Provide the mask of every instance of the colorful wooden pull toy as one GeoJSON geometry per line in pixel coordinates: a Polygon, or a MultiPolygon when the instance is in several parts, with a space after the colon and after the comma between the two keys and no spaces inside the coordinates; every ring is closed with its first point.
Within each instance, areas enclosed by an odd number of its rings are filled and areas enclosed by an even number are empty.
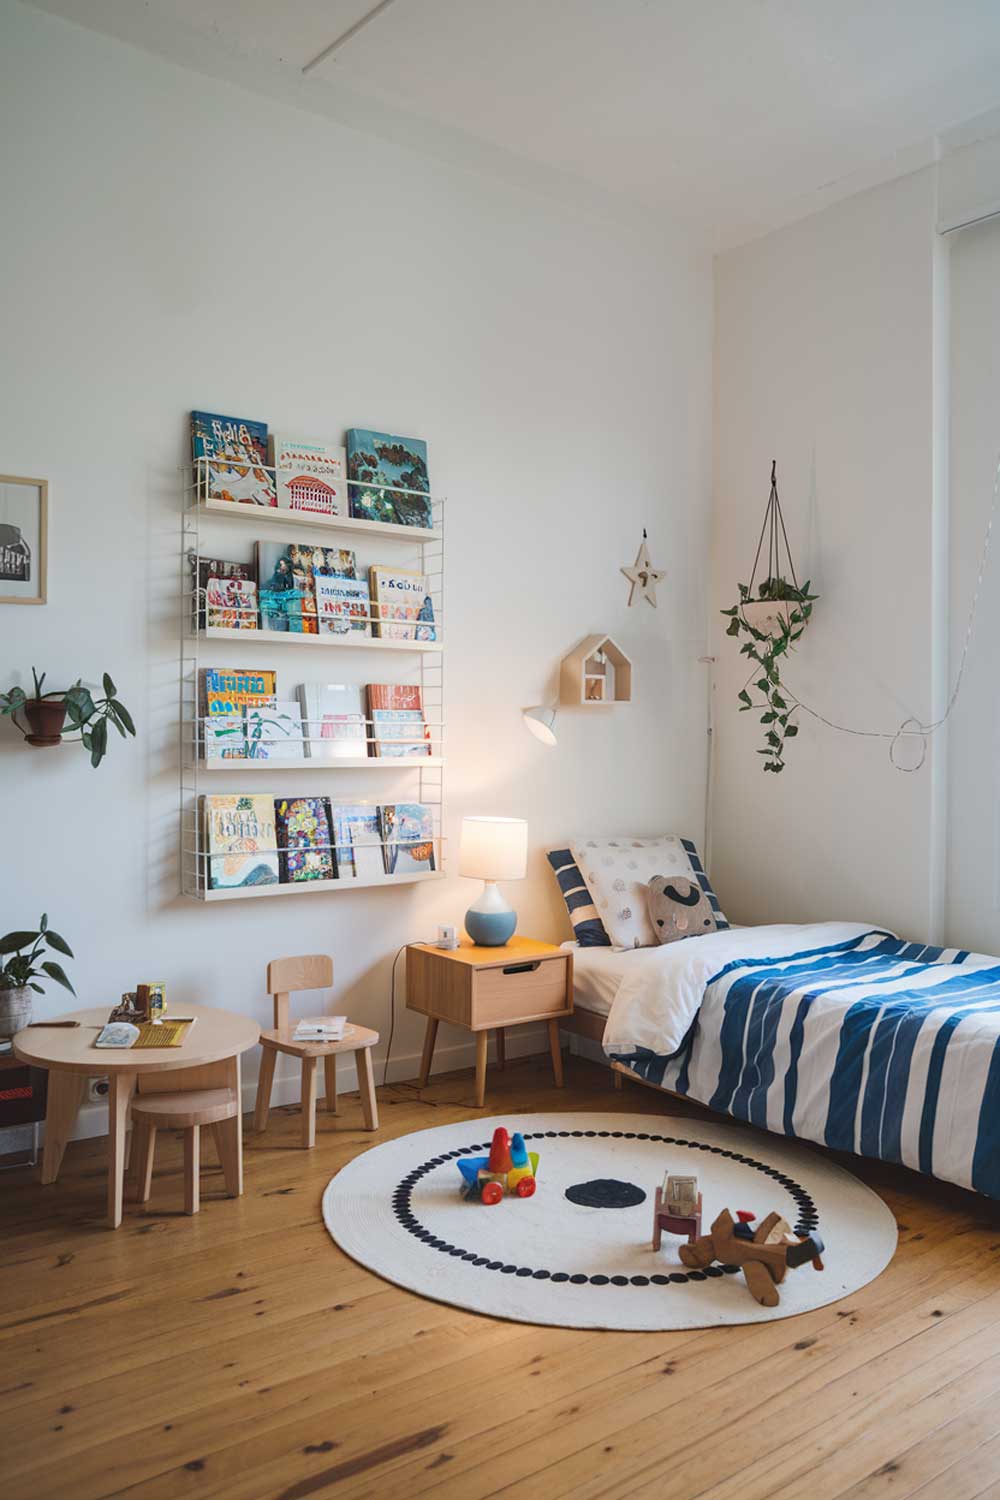
{"type": "Polygon", "coordinates": [[[539,1154],[527,1151],[521,1132],[514,1132],[512,1139],[505,1127],[497,1127],[493,1135],[489,1157],[460,1158],[457,1165],[463,1180],[463,1193],[468,1198],[476,1198],[488,1205],[496,1205],[507,1193],[522,1198],[533,1196],[535,1189],[539,1154]]]}
{"type": "Polygon", "coordinates": [[[816,1270],[823,1270],[821,1255],[825,1245],[818,1234],[813,1233],[801,1238],[793,1235],[786,1220],[774,1211],[762,1219],[755,1230],[752,1226],[756,1216],[750,1211],[738,1211],[738,1224],[728,1210],[723,1210],[712,1224],[709,1233],[681,1246],[679,1250],[680,1259],[685,1266],[702,1270],[716,1261],[741,1267],[750,1293],[763,1306],[776,1307],[780,1300],[777,1288],[789,1270],[810,1261],[816,1270]]]}

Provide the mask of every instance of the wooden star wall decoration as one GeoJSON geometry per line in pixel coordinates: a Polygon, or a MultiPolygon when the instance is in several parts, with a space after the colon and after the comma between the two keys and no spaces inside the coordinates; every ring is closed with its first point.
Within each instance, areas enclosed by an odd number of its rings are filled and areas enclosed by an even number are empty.
{"type": "Polygon", "coordinates": [[[666,571],[654,567],[651,563],[647,543],[647,534],[644,528],[642,541],[634,563],[631,567],[622,567],[620,571],[630,582],[631,586],[628,601],[630,608],[639,599],[645,598],[652,607],[657,607],[656,588],[666,575],[666,571]]]}

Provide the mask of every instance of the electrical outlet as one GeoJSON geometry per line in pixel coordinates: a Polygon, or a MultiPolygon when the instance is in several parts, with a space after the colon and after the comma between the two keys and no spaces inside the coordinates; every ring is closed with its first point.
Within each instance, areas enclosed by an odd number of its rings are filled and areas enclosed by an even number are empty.
{"type": "Polygon", "coordinates": [[[87,1094],[88,1102],[92,1104],[101,1103],[107,1100],[110,1090],[109,1079],[105,1077],[93,1077],[88,1080],[88,1089],[87,1094]]]}

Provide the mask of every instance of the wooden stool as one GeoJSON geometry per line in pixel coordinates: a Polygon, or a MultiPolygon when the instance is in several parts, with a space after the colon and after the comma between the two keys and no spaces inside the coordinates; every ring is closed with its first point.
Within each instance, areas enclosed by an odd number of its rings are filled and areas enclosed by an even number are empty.
{"type": "Polygon", "coordinates": [[[224,1128],[224,1122],[235,1121],[235,1129],[239,1129],[239,1107],[235,1089],[217,1088],[184,1092],[139,1094],[133,1096],[131,1108],[135,1136],[132,1152],[139,1201],[146,1204],[150,1195],[156,1134],[159,1129],[181,1129],[184,1133],[184,1166],[185,1212],[194,1215],[200,1209],[200,1127],[212,1126],[229,1196],[239,1196],[242,1190],[239,1150],[234,1147],[233,1127],[224,1128]]]}
{"type": "Polygon", "coordinates": [[[261,1032],[262,1055],[254,1116],[254,1130],[264,1132],[268,1122],[271,1092],[277,1056],[282,1053],[301,1059],[302,1146],[310,1149],[315,1143],[317,1086],[316,1067],[318,1058],[324,1059],[326,1107],[329,1113],[337,1114],[336,1054],[344,1052],[356,1052],[359,1089],[365,1126],[369,1130],[377,1130],[379,1124],[370,1049],[380,1040],[377,1032],[357,1025],[347,1024],[343,1039],[335,1042],[294,1041],[294,1025],[289,1022],[290,991],[331,988],[333,983],[333,960],[327,955],[310,955],[272,960],[267,969],[267,989],[273,1000],[275,1029],[261,1032]]]}

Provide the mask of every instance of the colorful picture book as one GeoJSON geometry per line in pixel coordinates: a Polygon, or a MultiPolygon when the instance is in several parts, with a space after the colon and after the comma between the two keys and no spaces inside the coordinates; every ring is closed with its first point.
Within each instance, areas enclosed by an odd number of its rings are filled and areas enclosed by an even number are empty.
{"type": "Polygon", "coordinates": [[[436,639],[433,604],[424,575],[413,571],[374,565],[369,569],[369,581],[376,635],[383,639],[432,641],[436,639]]]}
{"type": "Polygon", "coordinates": [[[222,760],[243,760],[247,759],[246,750],[245,727],[243,713],[233,715],[217,714],[205,721],[202,727],[203,731],[204,757],[207,763],[222,760]]]}
{"type": "Polygon", "coordinates": [[[350,514],[358,518],[428,528],[432,526],[432,508],[428,475],[426,443],[420,439],[406,438],[365,429],[350,429],[346,435],[350,506],[350,514]]]}
{"type": "Polygon", "coordinates": [[[346,477],[346,449],[342,447],[284,437],[274,437],[273,444],[278,508],[333,516],[346,516],[348,512],[346,477]]]}
{"type": "Polygon", "coordinates": [[[192,449],[200,497],[270,507],[277,506],[274,478],[268,467],[268,429],[265,423],[199,411],[191,411],[192,449]]]}
{"type": "Polygon", "coordinates": [[[247,707],[244,714],[247,759],[274,761],[289,761],[302,760],[305,754],[304,737],[300,704],[296,701],[278,701],[272,706],[247,707]]]}
{"type": "Polygon", "coordinates": [[[319,634],[356,634],[371,636],[370,605],[368,585],[364,580],[316,572],[314,579],[319,634]]]}
{"type": "Polygon", "coordinates": [[[273,669],[244,669],[202,668],[199,674],[198,690],[199,696],[199,713],[203,718],[218,715],[242,715],[244,708],[251,706],[272,706],[276,701],[277,676],[273,669]]]}
{"type": "Polygon", "coordinates": [[[362,688],[358,685],[338,684],[303,684],[297,689],[306,735],[309,758],[325,760],[364,758],[368,753],[366,723],[362,688]]]}
{"type": "Polygon", "coordinates": [[[210,629],[258,630],[258,619],[257,587],[255,582],[244,579],[209,577],[206,590],[206,625],[210,629]]]}
{"type": "Polygon", "coordinates": [[[334,879],[337,874],[337,864],[333,845],[329,799],[323,797],[299,797],[291,799],[279,799],[275,805],[275,812],[282,881],[290,883],[334,879]]]}
{"type": "Polygon", "coordinates": [[[424,718],[421,689],[418,685],[398,684],[369,684],[366,689],[369,720],[371,724],[372,752],[376,756],[408,759],[426,757],[431,754],[429,730],[424,718]]]}
{"type": "Polygon", "coordinates": [[[204,846],[207,853],[208,883],[210,889],[230,889],[279,883],[280,874],[276,840],[274,801],[270,795],[210,794],[202,798],[204,846]]]}
{"type": "Polygon", "coordinates": [[[398,804],[380,807],[380,822],[385,873],[389,875],[433,872],[435,867],[433,817],[432,810],[424,804],[398,804]]]}
{"type": "Polygon", "coordinates": [[[262,630],[316,634],[317,630],[312,548],[304,544],[257,541],[256,548],[258,591],[262,630]]]}
{"type": "Polygon", "coordinates": [[[358,811],[356,804],[345,804],[331,803],[331,822],[338,868],[338,878],[356,878],[357,872],[355,865],[351,831],[351,819],[358,811]]]}
{"type": "Polygon", "coordinates": [[[204,629],[207,623],[206,610],[207,595],[210,580],[239,580],[256,583],[253,564],[197,556],[195,552],[189,552],[188,557],[192,572],[193,607],[192,612],[192,622],[195,628],[204,629]]]}

